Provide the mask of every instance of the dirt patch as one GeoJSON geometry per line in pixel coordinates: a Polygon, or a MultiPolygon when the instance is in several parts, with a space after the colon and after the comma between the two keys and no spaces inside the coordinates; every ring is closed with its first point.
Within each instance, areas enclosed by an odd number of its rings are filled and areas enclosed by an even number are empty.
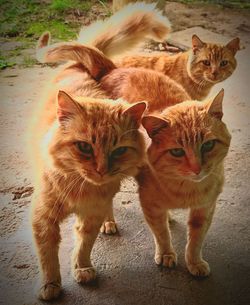
{"type": "Polygon", "coordinates": [[[167,2],[165,9],[167,15],[172,24],[173,31],[178,31],[197,26],[210,30],[216,33],[231,37],[235,37],[239,36],[244,43],[250,43],[250,10],[224,8],[220,6],[204,4],[189,5],[175,2],[167,2]]]}

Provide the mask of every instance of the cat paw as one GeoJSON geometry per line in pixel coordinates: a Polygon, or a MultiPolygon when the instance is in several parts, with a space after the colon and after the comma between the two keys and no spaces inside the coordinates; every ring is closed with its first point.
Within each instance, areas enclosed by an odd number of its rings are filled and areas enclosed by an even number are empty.
{"type": "Polygon", "coordinates": [[[113,221],[107,221],[103,223],[101,227],[100,232],[106,234],[110,234],[108,235],[115,234],[117,231],[117,226],[115,222],[113,221]]]}
{"type": "Polygon", "coordinates": [[[166,254],[156,254],[155,257],[155,261],[157,265],[161,265],[168,268],[172,268],[176,267],[177,263],[177,254],[174,252],[166,254]]]}
{"type": "Polygon", "coordinates": [[[187,263],[187,267],[189,271],[193,276],[200,277],[207,277],[210,273],[210,269],[209,264],[205,261],[203,260],[199,262],[194,264],[192,263],[187,263]]]}
{"type": "Polygon", "coordinates": [[[73,274],[74,277],[77,282],[80,283],[85,284],[83,283],[88,283],[92,281],[96,278],[96,272],[94,268],[92,267],[86,267],[84,268],[78,268],[74,269],[73,274]]]}
{"type": "Polygon", "coordinates": [[[52,300],[58,298],[61,292],[61,284],[53,282],[49,283],[47,283],[41,287],[40,291],[39,292],[39,296],[38,294],[39,299],[47,301],[52,300]]]}

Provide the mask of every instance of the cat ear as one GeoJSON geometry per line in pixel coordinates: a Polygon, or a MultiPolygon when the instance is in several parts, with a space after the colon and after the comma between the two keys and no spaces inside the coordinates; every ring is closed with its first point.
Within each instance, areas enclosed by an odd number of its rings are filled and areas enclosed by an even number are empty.
{"type": "Polygon", "coordinates": [[[240,51],[240,40],[238,37],[234,39],[229,42],[226,46],[233,54],[234,56],[239,49],[240,51]]]}
{"type": "Polygon", "coordinates": [[[224,94],[224,89],[220,89],[222,90],[215,96],[213,100],[208,103],[208,113],[212,116],[217,118],[221,120],[223,116],[223,112],[222,105],[224,94]]]}
{"type": "Polygon", "coordinates": [[[131,117],[136,123],[139,128],[140,124],[141,118],[147,106],[146,102],[140,102],[135,104],[134,104],[125,110],[123,113],[125,116],[127,115],[131,117]]]}
{"type": "Polygon", "coordinates": [[[194,34],[192,37],[192,45],[193,53],[196,54],[197,52],[198,51],[206,45],[207,44],[203,42],[198,36],[194,34]]]}
{"type": "Polygon", "coordinates": [[[144,116],[142,119],[142,124],[143,126],[146,130],[150,138],[152,138],[157,134],[158,134],[160,130],[167,127],[168,126],[168,122],[165,120],[161,118],[154,116],[144,116]]]}
{"type": "Polygon", "coordinates": [[[79,109],[80,105],[76,102],[65,92],[60,90],[58,93],[57,102],[57,116],[60,123],[63,124],[68,121],[78,113],[79,113],[79,109]]]}

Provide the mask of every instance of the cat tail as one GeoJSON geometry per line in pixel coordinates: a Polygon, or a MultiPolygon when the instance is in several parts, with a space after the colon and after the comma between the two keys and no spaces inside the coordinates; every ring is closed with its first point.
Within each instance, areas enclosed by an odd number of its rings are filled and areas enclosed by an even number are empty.
{"type": "Polygon", "coordinates": [[[39,62],[44,63],[56,63],[61,62],[74,61],[83,65],[88,71],[93,78],[97,80],[111,71],[116,68],[115,64],[109,59],[100,51],[97,49],[77,43],[58,43],[50,45],[49,46],[50,36],[49,32],[45,32],[40,38],[37,45],[36,52],[36,57],[39,62]]]}
{"type": "Polygon", "coordinates": [[[98,21],[86,27],[83,27],[79,33],[78,42],[86,45],[90,45],[102,51],[106,56],[111,57],[128,51],[138,46],[139,44],[144,42],[146,38],[151,38],[157,41],[163,41],[170,31],[171,27],[169,20],[156,8],[156,3],[149,4],[141,2],[131,3],[116,13],[108,19],[103,21],[98,21]]]}

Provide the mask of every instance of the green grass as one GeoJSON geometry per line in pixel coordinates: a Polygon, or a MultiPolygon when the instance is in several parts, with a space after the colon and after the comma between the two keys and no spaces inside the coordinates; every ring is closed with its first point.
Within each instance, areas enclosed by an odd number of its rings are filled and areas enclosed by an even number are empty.
{"type": "Polygon", "coordinates": [[[71,26],[67,24],[65,24],[60,21],[55,20],[51,20],[46,23],[42,22],[34,22],[27,28],[26,33],[26,37],[28,37],[39,38],[41,34],[49,29],[53,38],[55,38],[55,37],[60,40],[70,40],[76,38],[76,30],[71,28],[71,26]]]}
{"type": "Polygon", "coordinates": [[[82,15],[86,15],[91,8],[91,1],[71,0],[52,0],[50,4],[44,1],[32,0],[10,0],[8,1],[0,0],[0,36],[8,38],[15,37],[19,37],[30,40],[33,38],[38,38],[44,30],[52,30],[58,39],[73,39],[80,25],[74,19],[74,14],[82,15]]]}
{"type": "MultiPolygon", "coordinates": [[[[34,64],[37,61],[31,56],[22,51],[26,48],[24,47],[34,48],[38,39],[44,31],[50,31],[52,36],[53,41],[67,41],[75,39],[80,27],[84,24],[85,21],[88,22],[93,3],[103,12],[104,8],[103,4],[105,1],[100,2],[100,0],[91,0],[87,1],[83,0],[53,0],[49,1],[39,0],[0,0],[0,42],[12,42],[17,41],[21,42],[23,47],[17,47],[13,46],[12,50],[0,50],[0,70],[9,67],[16,65],[28,67],[34,64]]],[[[94,13],[91,18],[98,17],[94,13]]],[[[104,14],[108,15],[108,10],[104,14]]]]}
{"type": "Polygon", "coordinates": [[[91,7],[91,2],[87,1],[69,0],[53,0],[50,6],[50,9],[55,11],[58,12],[66,12],[72,10],[76,10],[89,11],[91,7]]]}
{"type": "Polygon", "coordinates": [[[10,67],[12,67],[16,65],[16,62],[12,61],[7,57],[3,55],[0,52],[0,70],[10,67]]]}

